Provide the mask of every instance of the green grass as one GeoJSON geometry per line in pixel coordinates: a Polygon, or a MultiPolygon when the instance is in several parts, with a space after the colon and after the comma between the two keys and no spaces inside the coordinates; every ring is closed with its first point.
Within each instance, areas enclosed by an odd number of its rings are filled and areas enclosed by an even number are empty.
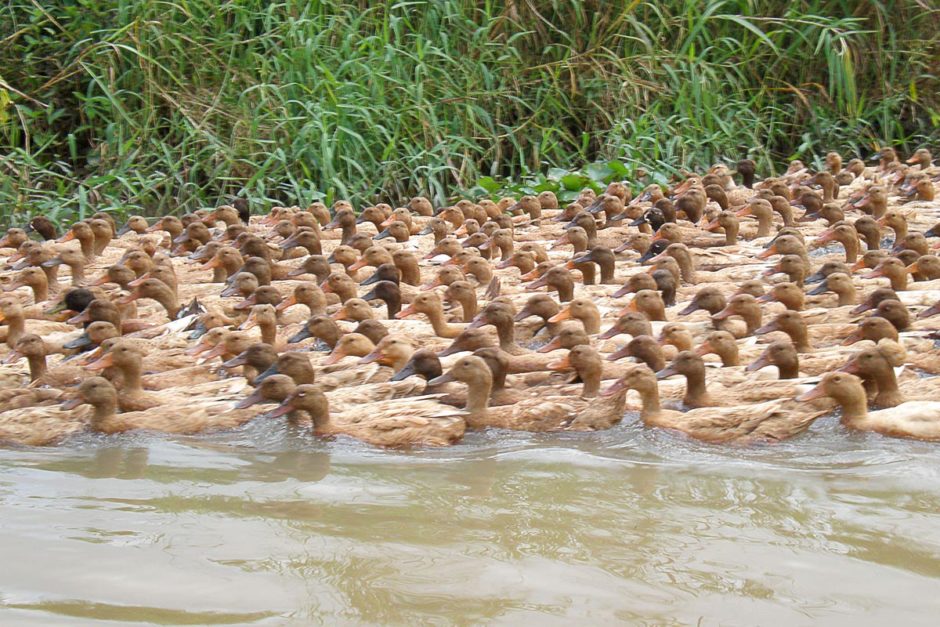
{"type": "Polygon", "coordinates": [[[793,157],[815,162],[829,149],[865,154],[886,143],[908,150],[940,138],[940,12],[923,0],[860,3],[847,0],[807,0],[781,4],[768,13],[754,0],[634,2],[544,0],[499,2],[460,0],[381,2],[218,0],[87,0],[52,2],[10,0],[0,12],[0,216],[18,221],[32,212],[72,218],[100,209],[151,214],[189,211],[238,194],[262,205],[348,198],[357,203],[400,200],[420,192],[442,202],[460,193],[498,193],[506,180],[543,181],[562,176],[558,169],[629,178],[638,167],[664,175],[749,153],[767,174],[793,157]]]}

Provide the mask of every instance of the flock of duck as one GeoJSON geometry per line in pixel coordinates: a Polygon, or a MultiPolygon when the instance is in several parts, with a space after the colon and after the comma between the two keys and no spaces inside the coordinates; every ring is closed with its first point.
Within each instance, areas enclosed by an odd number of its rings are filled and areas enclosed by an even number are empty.
{"type": "Polygon", "coordinates": [[[651,184],[634,195],[629,183],[613,182],[599,195],[588,189],[564,207],[553,193],[435,207],[422,196],[397,209],[383,203],[356,211],[349,202],[273,208],[265,215],[251,215],[246,201],[152,222],[136,215],[122,225],[102,211],[61,231],[42,215],[1,237],[0,310],[0,358],[0,441],[29,445],[55,444],[80,431],[115,433],[137,429],[192,434],[282,417],[321,436],[345,435],[379,446],[450,445],[471,429],[591,431],[610,428],[635,411],[647,427],[674,430],[707,442],[777,441],[802,433],[818,418],[838,412],[845,427],[901,437],[940,440],[940,334],[940,203],[934,198],[940,170],[923,147],[905,160],[886,147],[873,165],[830,152],[818,173],[795,161],[782,176],[757,181],[752,160],[686,175],[669,189],[651,184]]]}

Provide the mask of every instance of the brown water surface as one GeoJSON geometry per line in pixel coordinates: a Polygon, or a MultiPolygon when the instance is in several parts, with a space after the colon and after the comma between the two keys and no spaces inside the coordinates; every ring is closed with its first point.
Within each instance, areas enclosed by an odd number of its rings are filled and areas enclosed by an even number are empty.
{"type": "Polygon", "coordinates": [[[407,624],[695,624],[936,624],[940,609],[940,448],[935,445],[844,432],[833,419],[820,420],[808,434],[782,445],[745,448],[705,446],[668,433],[642,429],[630,415],[622,425],[606,433],[559,435],[476,433],[447,451],[385,452],[347,440],[324,442],[275,422],[256,422],[241,431],[199,438],[176,438],[145,434],[106,438],[87,435],[57,449],[0,449],[1,534],[0,624],[407,624]]]}

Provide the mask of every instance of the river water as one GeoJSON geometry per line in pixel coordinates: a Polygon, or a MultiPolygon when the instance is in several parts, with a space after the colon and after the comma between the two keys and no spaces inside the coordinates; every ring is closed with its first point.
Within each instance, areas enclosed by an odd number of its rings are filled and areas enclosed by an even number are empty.
{"type": "Polygon", "coordinates": [[[56,449],[0,449],[1,533],[0,624],[402,624],[810,624],[936,624],[940,609],[940,469],[937,445],[844,432],[834,417],[822,419],[806,434],[787,443],[746,448],[698,444],[671,433],[644,429],[629,414],[621,426],[597,434],[474,433],[449,450],[381,451],[350,440],[319,441],[278,421],[257,421],[238,431],[194,438],[138,434],[115,437],[84,436],[56,449]]]}

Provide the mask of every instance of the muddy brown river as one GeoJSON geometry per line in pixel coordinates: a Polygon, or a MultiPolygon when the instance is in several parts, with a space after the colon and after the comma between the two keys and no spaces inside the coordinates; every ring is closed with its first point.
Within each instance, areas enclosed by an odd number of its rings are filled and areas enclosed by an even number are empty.
{"type": "Polygon", "coordinates": [[[0,621],[3,625],[234,624],[658,624],[748,625],[763,624],[929,625],[940,615],[940,470],[937,445],[845,432],[833,417],[819,420],[807,434],[783,444],[747,448],[703,445],[666,432],[643,429],[630,414],[621,426],[598,434],[544,435],[496,432],[470,434],[461,445],[445,450],[385,452],[349,440],[319,441],[282,423],[257,421],[238,431],[193,439],[143,434],[115,437],[84,436],[56,449],[0,449],[0,498],[2,502],[0,621]]]}

